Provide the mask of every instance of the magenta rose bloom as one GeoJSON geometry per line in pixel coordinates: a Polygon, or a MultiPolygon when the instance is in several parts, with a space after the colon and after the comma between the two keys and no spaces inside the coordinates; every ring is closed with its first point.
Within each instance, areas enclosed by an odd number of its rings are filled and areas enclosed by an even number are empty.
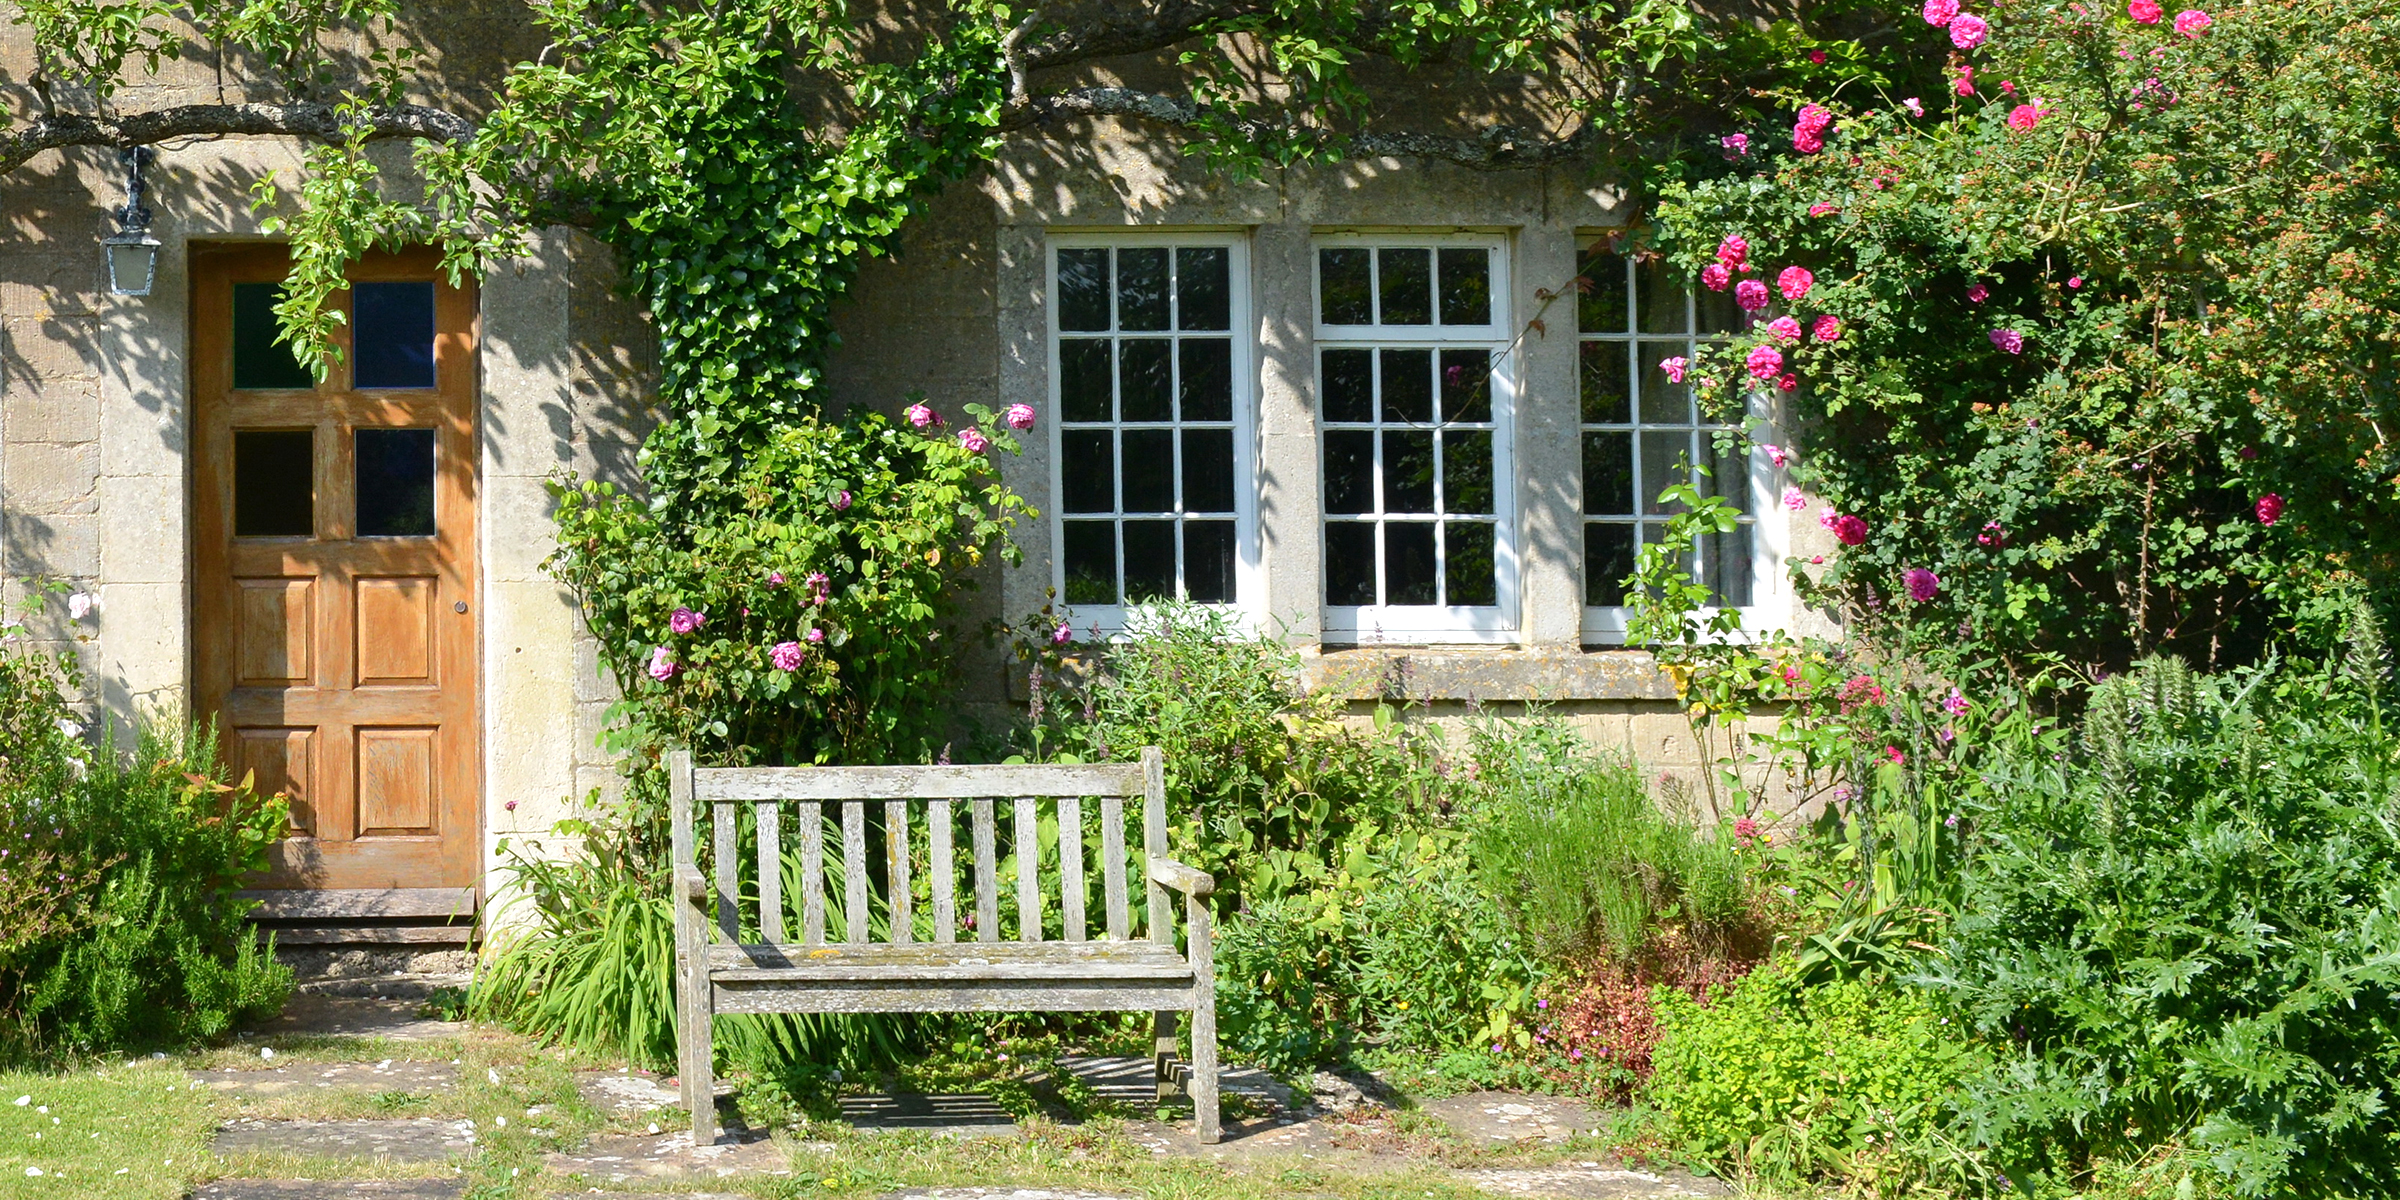
{"type": "Polygon", "coordinates": [[[656,681],[665,682],[671,679],[680,668],[674,660],[670,651],[665,646],[656,646],[646,672],[656,681]]]}
{"type": "Polygon", "coordinates": [[[1949,26],[1952,43],[1961,51],[1970,51],[1985,43],[1988,37],[1989,27],[1986,21],[1971,14],[1962,14],[1951,22],[1949,26]]]}
{"type": "Polygon", "coordinates": [[[1853,514],[1841,514],[1834,519],[1831,528],[1838,541],[1847,546],[1857,546],[1863,544],[1868,538],[1869,530],[1865,520],[1853,514]]]}
{"type": "Polygon", "coordinates": [[[810,628],[805,635],[806,641],[812,644],[821,643],[826,639],[825,631],[821,628],[810,628]]]}
{"type": "Polygon", "coordinates": [[[1659,366],[1662,372],[1673,382],[1679,384],[1684,382],[1689,365],[1687,358],[1679,356],[1662,360],[1659,366]]]}
{"type": "Polygon", "coordinates": [[[804,660],[805,648],[797,641],[785,641],[775,644],[770,651],[770,661],[775,669],[787,672],[797,670],[804,660]]]}
{"type": "Polygon", "coordinates": [[[853,494],[847,490],[841,490],[836,493],[832,506],[837,511],[845,510],[853,504],[853,494]]]}
{"type": "Polygon", "coordinates": [[[922,429],[935,424],[938,419],[929,406],[922,403],[914,403],[904,409],[903,416],[912,426],[922,429]]]}
{"type": "Polygon", "coordinates": [[[822,605],[828,602],[830,597],[829,578],[823,572],[811,572],[804,581],[810,593],[810,604],[822,605]]]}
{"type": "Polygon", "coordinates": [[[2174,18],[2173,27],[2175,32],[2188,38],[2197,38],[2213,25],[2213,20],[2209,14],[2201,10],[2194,9],[2181,12],[2174,18]]]}
{"type": "Polygon", "coordinates": [[[1004,410],[1003,421],[1011,428],[1021,431],[1030,430],[1036,422],[1036,411],[1030,404],[1018,403],[1009,406],[1004,410]]]}
{"type": "Polygon", "coordinates": [[[969,452],[979,454],[985,452],[989,446],[989,441],[979,429],[969,427],[959,431],[957,438],[960,445],[969,452]]]}
{"type": "Polygon", "coordinates": [[[1842,333],[1842,325],[1838,318],[1829,313],[1816,318],[1811,327],[1812,334],[1816,341],[1823,343],[1830,343],[1838,341],[1842,333]]]}
{"type": "Polygon", "coordinates": [[[1763,280],[1742,280],[1735,288],[1735,296],[1740,307],[1746,311],[1755,311],[1767,307],[1770,301],[1768,289],[1763,280]]]}
{"type": "Polygon", "coordinates": [[[1051,637],[1052,645],[1063,645],[1069,643],[1072,639],[1072,631],[1069,624],[1062,621],[1056,627],[1051,637]]]}
{"type": "Polygon", "coordinates": [[[1784,359],[1780,352],[1770,347],[1761,345],[1749,351],[1746,361],[1747,368],[1754,377],[1762,381],[1773,378],[1782,368],[1784,359]]]}
{"type": "Polygon", "coordinates": [[[1722,262],[1712,262],[1702,269],[1700,276],[1701,283],[1711,291],[1722,292],[1731,284],[1731,270],[1722,262]]]}
{"type": "Polygon", "coordinates": [[[2255,504],[2255,513],[2260,523],[2265,526],[2274,526],[2284,511],[2285,502],[2279,494],[2269,493],[2260,498],[2255,504]]]}
{"type": "Polygon", "coordinates": [[[2020,104],[2013,108],[2007,120],[2007,124],[2012,130],[2027,131],[2035,129],[2048,110],[2029,104],[2020,104]]]}
{"type": "Polygon", "coordinates": [[[1720,144],[1726,158],[1730,160],[1745,157],[1749,151],[1749,140],[1745,134],[1737,133],[1720,138],[1720,144]]]}
{"type": "Polygon", "coordinates": [[[1922,11],[1924,19],[1928,24],[1937,27],[1947,26],[1959,13],[1960,6],[1956,0],[1925,0],[1922,11]]]}
{"type": "Polygon", "coordinates": [[[2135,22],[2146,25],[2156,25],[2163,17],[2163,8],[2154,0],[2131,0],[2127,7],[2127,14],[2135,22]]]}
{"type": "Polygon", "coordinates": [[[1989,332],[1988,336],[1993,345],[2013,355],[2022,353],[2023,337],[2022,332],[2012,329],[1994,329],[1989,332]]]}
{"type": "Polygon", "coordinates": [[[1737,234],[1724,237],[1716,253],[1716,260],[1730,268],[1739,269],[1746,260],[1749,249],[1746,239],[1737,234]]]}
{"type": "Polygon", "coordinates": [[[1796,374],[1786,373],[1778,379],[1776,385],[1778,389],[1784,392],[1795,392],[1799,386],[1799,381],[1796,374]]]}
{"type": "Polygon", "coordinates": [[[1814,285],[1813,273],[1800,266],[1789,266],[1782,270],[1777,277],[1777,285],[1784,298],[1789,301],[1797,301],[1803,299],[1814,285]]]}
{"type": "Polygon", "coordinates": [[[701,628],[705,622],[704,615],[687,607],[679,607],[671,614],[669,623],[671,631],[679,635],[689,634],[701,628]]]}
{"type": "Polygon", "coordinates": [[[1910,598],[1919,603],[1931,602],[1940,590],[1940,580],[1933,571],[1923,568],[1911,568],[1903,573],[1903,581],[1910,598]]]}
{"type": "Polygon", "coordinates": [[[1788,314],[1774,319],[1765,326],[1768,334],[1779,341],[1798,342],[1801,338],[1801,328],[1797,319],[1788,314]]]}

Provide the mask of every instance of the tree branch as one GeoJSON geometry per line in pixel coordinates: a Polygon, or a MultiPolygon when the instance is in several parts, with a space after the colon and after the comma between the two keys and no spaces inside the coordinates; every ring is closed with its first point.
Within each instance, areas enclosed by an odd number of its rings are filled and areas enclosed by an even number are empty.
{"type": "Polygon", "coordinates": [[[1074,26],[1057,30],[1024,46],[1025,59],[1031,68],[1052,67],[1117,55],[1139,53],[1163,48],[1191,38],[1202,26],[1225,19],[1269,12],[1273,6],[1260,0],[1160,0],[1155,6],[1104,4],[1097,11],[1080,13],[1074,26]]]}
{"type": "MultiPolygon", "coordinates": [[[[49,114],[0,138],[0,174],[7,173],[45,150],[76,146],[102,146],[124,149],[185,137],[220,135],[281,136],[328,139],[340,133],[340,122],[334,105],[318,103],[185,105],[110,118],[81,114],[49,114]]],[[[372,112],[369,139],[418,138],[449,142],[471,139],[477,128],[469,119],[438,109],[413,104],[372,112]]]]}
{"type": "MultiPolygon", "coordinates": [[[[1343,136],[1330,131],[1312,131],[1323,137],[1342,140],[1348,158],[1407,157],[1445,161],[1481,170],[1524,169],[1581,157],[1596,145],[1599,132],[1586,120],[1565,137],[1554,138],[1508,125],[1488,126],[1473,138],[1414,132],[1358,131],[1343,136]]],[[[1210,110],[1188,98],[1114,87],[1097,87],[1031,97],[1021,110],[1003,119],[1003,129],[1018,129],[1056,119],[1083,117],[1127,117],[1183,128],[1197,128],[1209,123],[1210,110]]],[[[1218,122],[1235,136],[1255,142],[1281,141],[1295,130],[1262,121],[1221,118],[1218,122]]]]}

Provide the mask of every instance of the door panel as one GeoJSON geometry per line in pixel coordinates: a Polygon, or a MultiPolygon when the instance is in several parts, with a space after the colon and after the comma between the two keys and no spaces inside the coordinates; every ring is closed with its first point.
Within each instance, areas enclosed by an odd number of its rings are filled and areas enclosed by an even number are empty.
{"type": "Polygon", "coordinates": [[[480,785],[476,661],[475,294],[440,282],[431,251],[371,254],[351,272],[352,288],[332,301],[350,317],[336,335],[343,355],[320,384],[294,373],[288,352],[260,327],[289,262],[280,246],[196,247],[193,253],[194,528],[196,696],[219,723],[231,764],[293,800],[292,836],[278,846],[266,887],[356,889],[471,887],[478,877],[480,785]]]}

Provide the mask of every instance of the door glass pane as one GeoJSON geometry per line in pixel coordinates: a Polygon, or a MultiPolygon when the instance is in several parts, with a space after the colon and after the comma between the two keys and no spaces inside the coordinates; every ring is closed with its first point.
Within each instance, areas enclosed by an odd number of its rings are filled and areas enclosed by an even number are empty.
{"type": "Polygon", "coordinates": [[[1134,603],[1173,598],[1175,591],[1175,522],[1170,520],[1141,520],[1123,522],[1126,603],[1134,603]]]}
{"type": "Polygon", "coordinates": [[[1445,558],[1445,603],[1452,605],[1487,606],[1496,604],[1495,526],[1482,522],[1446,522],[1443,527],[1445,558]]]}
{"type": "Polygon", "coordinates": [[[1069,429],[1061,433],[1062,509],[1070,513],[1105,513],[1114,511],[1113,483],[1115,478],[1113,436],[1109,430],[1069,429]]]}
{"type": "Polygon", "coordinates": [[[272,307],[281,300],[281,284],[265,282],[232,284],[233,386],[238,389],[312,388],[315,380],[287,346],[277,342],[278,325],[272,307]]]}
{"type": "MultiPolygon", "coordinates": [[[[1166,429],[1128,430],[1122,433],[1122,497],[1124,512],[1167,512],[1173,510],[1175,476],[1174,431],[1166,429]]],[[[1133,568],[1132,545],[1127,542],[1128,569],[1133,568]]]]}
{"type": "Polygon", "coordinates": [[[357,535],[363,537],[409,537],[435,535],[435,431],[430,429],[359,429],[354,434],[357,535]]]}
{"type": "Polygon", "coordinates": [[[435,387],[434,338],[434,284],[430,281],[407,282],[361,282],[352,285],[353,386],[362,389],[425,389],[435,387]]]}
{"type": "Polygon", "coordinates": [[[1319,252],[1320,323],[1332,325],[1364,325],[1372,322],[1371,281],[1369,251],[1363,248],[1325,248],[1319,252]]]}
{"type": "Polygon", "coordinates": [[[1198,513],[1231,513],[1234,508],[1234,471],[1232,430],[1227,429],[1194,429],[1182,431],[1183,511],[1198,513]]]}
{"type": "Polygon", "coordinates": [[[1230,327],[1228,265],[1228,251],[1222,247],[1186,247],[1177,250],[1176,278],[1179,329],[1188,330],[1224,330],[1230,327]]]}
{"type": "Polygon", "coordinates": [[[1349,422],[1365,422],[1373,419],[1372,352],[1364,349],[1329,349],[1322,353],[1323,418],[1328,421],[1349,422]]]}
{"type": "Polygon", "coordinates": [[[1063,552],[1066,599],[1069,604],[1111,604],[1117,601],[1115,524],[1107,521],[1066,521],[1063,527],[1063,552]]]}
{"type": "Polygon", "coordinates": [[[1171,342],[1161,339],[1126,339],[1119,344],[1119,386],[1120,421],[1172,421],[1172,393],[1171,342]]]}
{"type": "Polygon", "coordinates": [[[1490,395],[1490,351],[1486,349],[1452,349],[1442,351],[1440,383],[1442,410],[1439,418],[1445,422],[1487,422],[1491,420],[1490,395]]]}
{"type": "Polygon", "coordinates": [[[1491,322],[1489,251],[1481,248],[1441,249],[1438,255],[1441,322],[1446,325],[1485,325],[1491,322]]]}
{"type": "Polygon", "coordinates": [[[1325,525],[1327,604],[1341,606],[1368,606],[1376,603],[1375,565],[1376,555],[1375,545],[1376,525],[1364,522],[1336,522],[1325,525]]]}
{"type": "Polygon", "coordinates": [[[1164,248],[1126,248],[1117,251],[1118,328],[1122,330],[1168,330],[1168,251],[1164,248]]]}
{"type": "Polygon", "coordinates": [[[1593,523],[1585,526],[1585,575],[1588,605],[1602,607],[1621,606],[1625,599],[1624,580],[1631,575],[1634,567],[1633,527],[1627,524],[1593,523]]]}
{"type": "Polygon", "coordinates": [[[1191,521],[1184,525],[1187,599],[1199,603],[1231,602],[1234,598],[1235,562],[1235,524],[1230,521],[1191,521]]]}
{"type": "Polygon", "coordinates": [[[1181,419],[1188,421],[1232,421],[1232,373],[1230,360],[1231,342],[1225,339],[1195,338],[1179,342],[1181,419]]]}
{"type": "Polygon", "coordinates": [[[238,537],[308,537],[313,535],[313,430],[238,430],[234,432],[234,534],[238,537]]]}
{"type": "Polygon", "coordinates": [[[1383,414],[1384,421],[1428,423],[1432,420],[1432,351],[1425,349],[1387,349],[1381,351],[1383,414]]]}
{"type": "Polygon", "coordinates": [[[1373,512],[1373,433],[1365,431],[1335,430],[1324,434],[1325,460],[1325,502],[1327,513],[1357,514],[1373,512]]]}
{"type": "Polygon", "coordinates": [[[1105,331],[1109,329],[1108,252],[1105,248],[1062,249],[1058,255],[1059,326],[1062,330],[1085,331],[1105,331]]]}
{"type": "Polygon", "coordinates": [[[1428,522],[1395,522],[1384,525],[1385,545],[1386,605],[1431,605],[1438,602],[1435,548],[1435,526],[1428,522]]]}
{"type": "Polygon", "coordinates": [[[1110,420],[1112,392],[1111,342],[1105,339],[1062,340],[1059,345],[1061,419],[1072,422],[1101,422],[1110,420]]]}
{"type": "Polygon", "coordinates": [[[1401,431],[1388,429],[1383,433],[1384,467],[1384,512],[1433,513],[1434,471],[1433,435],[1431,431],[1401,431]]]}

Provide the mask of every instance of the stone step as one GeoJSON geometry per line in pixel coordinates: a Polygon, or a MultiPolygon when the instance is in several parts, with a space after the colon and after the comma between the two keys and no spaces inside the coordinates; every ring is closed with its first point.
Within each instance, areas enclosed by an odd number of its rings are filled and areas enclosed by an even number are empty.
{"type": "Polygon", "coordinates": [[[475,1142],[474,1128],[466,1121],[417,1118],[342,1120],[268,1120],[236,1119],[219,1128],[210,1150],[221,1158],[248,1152],[325,1158],[378,1160],[405,1163],[441,1162],[472,1154],[475,1142]]]}
{"type": "Polygon", "coordinates": [[[190,1200],[456,1200],[465,1193],[464,1180],[266,1180],[222,1179],[200,1186],[190,1200]]]}

